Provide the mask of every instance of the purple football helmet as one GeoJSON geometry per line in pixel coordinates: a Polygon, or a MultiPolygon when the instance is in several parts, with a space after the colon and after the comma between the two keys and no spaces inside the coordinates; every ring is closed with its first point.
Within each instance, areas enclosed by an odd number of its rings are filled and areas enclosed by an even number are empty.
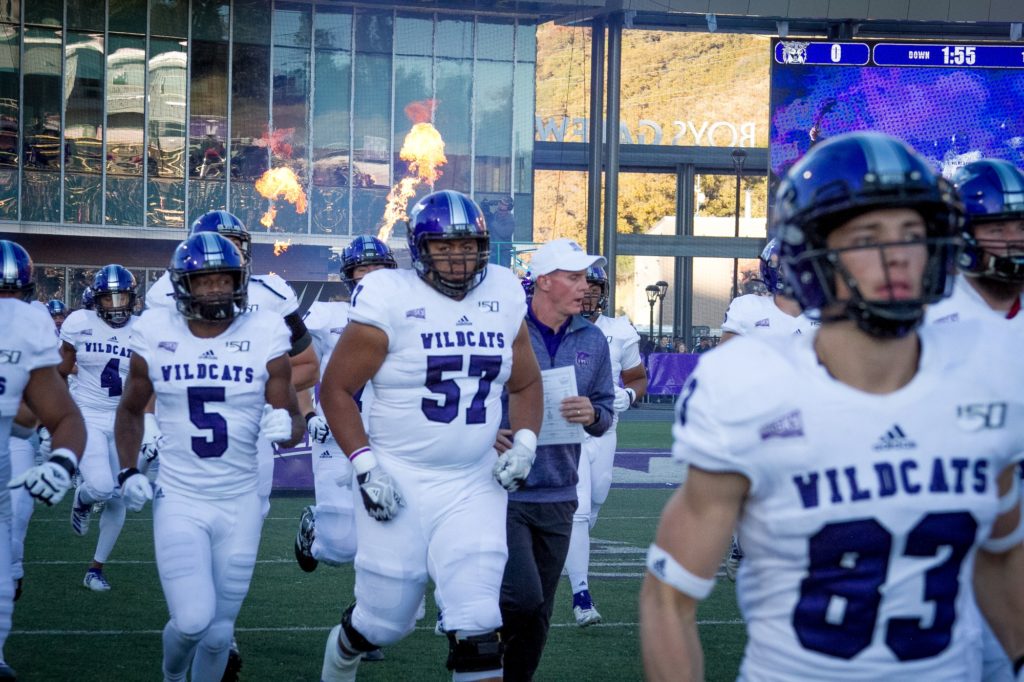
{"type": "Polygon", "coordinates": [[[778,241],[774,238],[769,240],[760,255],[759,264],[760,278],[764,284],[768,292],[772,294],[785,294],[786,289],[785,285],[785,281],[780,271],[779,256],[779,248],[778,241]]]}
{"type": "Polygon", "coordinates": [[[368,235],[359,235],[342,252],[341,277],[350,294],[355,290],[356,283],[353,277],[354,270],[360,266],[373,265],[381,265],[388,269],[397,269],[397,263],[389,246],[375,237],[368,235]]]}
{"type": "Polygon", "coordinates": [[[584,296],[582,306],[582,315],[592,321],[597,319],[604,311],[607,306],[609,286],[607,274],[603,267],[594,265],[588,268],[586,272],[586,278],[588,285],[598,285],[602,291],[595,297],[589,292],[584,296]]]}
{"type": "Polygon", "coordinates": [[[986,278],[1017,283],[1024,281],[1024,243],[1007,243],[1005,253],[998,254],[980,244],[975,236],[975,227],[980,224],[995,222],[1024,221],[1024,176],[1018,168],[1007,161],[996,159],[984,159],[966,165],[959,169],[953,179],[965,207],[967,218],[963,236],[965,246],[959,261],[961,269],[968,273],[986,278]]]}
{"type": "Polygon", "coordinates": [[[247,265],[251,260],[251,236],[244,223],[233,214],[225,210],[212,210],[197,218],[192,224],[190,230],[190,236],[202,232],[215,232],[223,236],[239,240],[241,244],[240,250],[247,265]]]}
{"type": "Polygon", "coordinates": [[[7,240],[0,240],[0,291],[17,293],[19,297],[26,301],[31,300],[35,293],[35,284],[33,280],[33,263],[28,253],[22,246],[15,242],[7,240]]]}
{"type": "Polygon", "coordinates": [[[169,270],[177,310],[188,319],[214,322],[227,321],[243,313],[247,308],[249,272],[240,250],[228,239],[215,232],[198,232],[179,244],[174,253],[169,270]],[[209,273],[229,273],[233,279],[232,291],[218,296],[194,296],[191,290],[191,277],[209,273]]]}
{"type": "Polygon", "coordinates": [[[781,266],[790,292],[804,310],[820,315],[823,308],[830,308],[829,319],[852,319],[865,332],[877,337],[900,337],[912,331],[922,320],[925,306],[949,294],[960,238],[963,211],[952,185],[936,173],[919,155],[897,138],[875,132],[854,132],[834,137],[816,146],[791,167],[777,189],[773,230],[779,241],[781,266]],[[922,215],[928,233],[923,241],[928,255],[922,282],[921,296],[915,299],[879,301],[866,299],[843,264],[838,251],[827,247],[826,241],[830,233],[848,221],[866,212],[891,208],[911,208],[922,215]],[[837,299],[837,279],[843,278],[851,292],[848,300],[837,299]],[[842,304],[844,310],[836,312],[837,304],[842,304]]]}
{"type": "Polygon", "coordinates": [[[479,206],[467,196],[457,191],[443,190],[427,195],[413,207],[408,224],[408,241],[413,267],[422,279],[444,295],[454,298],[460,298],[484,281],[489,255],[489,235],[483,214],[479,206]],[[476,253],[430,254],[428,247],[429,242],[474,239],[477,243],[476,253]],[[445,260],[448,267],[444,268],[437,267],[445,260]]]}
{"type": "Polygon", "coordinates": [[[129,321],[133,313],[137,294],[137,284],[135,276],[126,268],[118,264],[110,264],[102,268],[95,273],[91,287],[94,295],[94,305],[97,315],[111,326],[117,328],[125,326],[129,321]]]}

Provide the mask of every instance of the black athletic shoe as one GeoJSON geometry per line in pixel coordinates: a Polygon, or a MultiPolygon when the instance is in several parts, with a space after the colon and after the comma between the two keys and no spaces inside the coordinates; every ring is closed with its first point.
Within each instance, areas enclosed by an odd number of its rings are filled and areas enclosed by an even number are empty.
{"type": "Polygon", "coordinates": [[[315,530],[315,514],[312,506],[306,506],[302,512],[294,546],[295,557],[301,569],[306,572],[312,572],[318,567],[318,561],[311,553],[315,530]]]}

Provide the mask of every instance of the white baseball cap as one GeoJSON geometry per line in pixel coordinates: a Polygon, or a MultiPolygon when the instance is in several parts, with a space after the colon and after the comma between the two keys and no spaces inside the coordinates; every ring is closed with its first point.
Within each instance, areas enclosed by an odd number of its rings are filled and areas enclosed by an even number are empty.
{"type": "Polygon", "coordinates": [[[529,268],[534,277],[538,276],[547,275],[556,270],[562,270],[572,272],[578,272],[594,266],[604,266],[607,262],[603,256],[587,254],[585,250],[574,240],[566,238],[561,238],[543,244],[533,255],[529,268]]]}

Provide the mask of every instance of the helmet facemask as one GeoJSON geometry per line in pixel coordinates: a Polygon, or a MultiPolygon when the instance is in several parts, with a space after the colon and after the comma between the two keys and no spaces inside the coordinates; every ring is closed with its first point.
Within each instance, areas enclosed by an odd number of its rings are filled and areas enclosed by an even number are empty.
{"type": "Polygon", "coordinates": [[[608,282],[604,279],[594,279],[588,276],[587,281],[589,286],[588,291],[583,298],[581,309],[581,314],[590,321],[595,321],[605,310],[607,306],[608,296],[608,282]],[[599,291],[594,292],[594,287],[598,287],[599,291]]]}
{"type": "Polygon", "coordinates": [[[221,322],[231,320],[247,310],[248,278],[245,271],[233,268],[201,270],[189,273],[181,273],[171,272],[171,280],[176,293],[177,310],[186,318],[194,321],[221,322]],[[206,275],[226,273],[232,276],[233,289],[227,292],[199,295],[193,294],[193,279],[206,275]]]}
{"type": "Polygon", "coordinates": [[[469,234],[463,235],[453,231],[445,234],[427,233],[421,235],[417,243],[418,257],[414,262],[414,266],[420,277],[445,296],[460,299],[482,282],[486,276],[486,268],[490,257],[489,244],[489,237],[485,235],[469,234]],[[455,253],[431,254],[428,244],[449,241],[460,241],[473,238],[476,242],[479,249],[474,253],[455,253]]]}
{"type": "Polygon", "coordinates": [[[136,297],[135,291],[106,291],[95,295],[94,304],[95,311],[99,317],[112,327],[119,328],[124,327],[128,322],[133,314],[136,297]]]}

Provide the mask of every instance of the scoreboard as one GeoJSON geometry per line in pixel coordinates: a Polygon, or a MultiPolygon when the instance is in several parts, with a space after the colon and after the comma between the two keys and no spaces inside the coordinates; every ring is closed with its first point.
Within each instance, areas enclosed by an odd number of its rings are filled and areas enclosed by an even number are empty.
{"type": "Polygon", "coordinates": [[[774,47],[775,63],[788,65],[887,66],[910,67],[960,68],[969,67],[973,68],[1024,69],[1024,46],[985,44],[922,43],[916,42],[841,42],[778,40],[774,47]]]}

